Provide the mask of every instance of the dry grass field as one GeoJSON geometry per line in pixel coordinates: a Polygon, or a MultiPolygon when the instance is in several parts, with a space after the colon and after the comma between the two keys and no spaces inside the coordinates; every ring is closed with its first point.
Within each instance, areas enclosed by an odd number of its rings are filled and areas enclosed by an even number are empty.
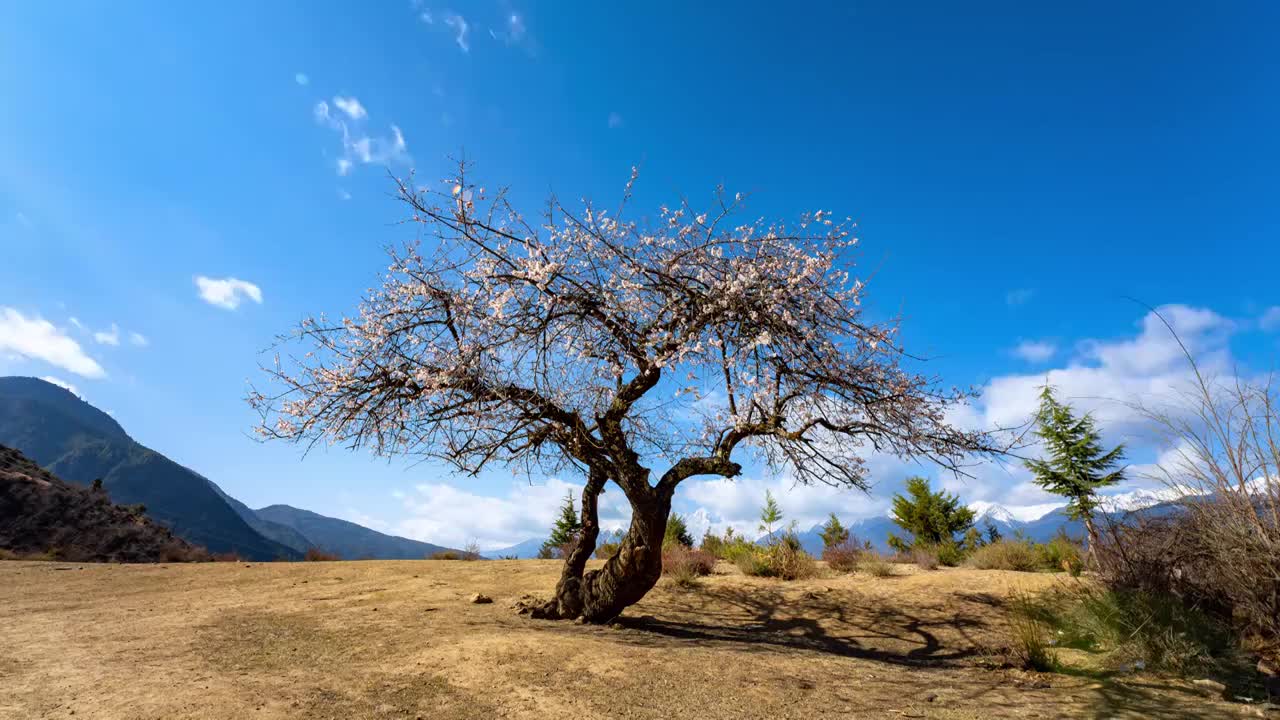
{"type": "Polygon", "coordinates": [[[1240,717],[1255,710],[1203,697],[1186,683],[1139,674],[1110,679],[1025,673],[1002,663],[1009,640],[1004,607],[1013,592],[1040,590],[1062,580],[1051,575],[968,570],[920,572],[902,565],[899,577],[840,576],[790,583],[744,577],[724,564],[697,588],[684,591],[665,580],[639,605],[608,627],[531,620],[513,612],[515,600],[551,589],[559,570],[556,561],[369,561],[313,563],[157,565],[83,565],[42,562],[0,562],[0,718],[332,718],[344,720],[363,718],[780,718],[1240,717]],[[468,602],[476,591],[493,597],[492,605],[468,602]]]}

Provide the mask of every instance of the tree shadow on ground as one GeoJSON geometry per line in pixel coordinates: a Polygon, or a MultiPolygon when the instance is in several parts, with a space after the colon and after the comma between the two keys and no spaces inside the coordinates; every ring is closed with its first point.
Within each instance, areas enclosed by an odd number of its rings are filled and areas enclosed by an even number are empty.
{"type": "Polygon", "coordinates": [[[962,597],[944,607],[919,607],[909,611],[848,591],[826,590],[791,592],[769,587],[753,586],[745,587],[705,587],[685,592],[670,592],[646,602],[646,608],[661,615],[622,616],[615,622],[625,628],[645,631],[626,640],[642,644],[653,638],[675,638],[709,644],[733,644],[746,651],[801,650],[916,667],[943,667],[990,653],[977,637],[993,633],[989,606],[999,599],[984,595],[981,601],[962,597]],[[977,612],[966,612],[967,605],[977,612]]]}

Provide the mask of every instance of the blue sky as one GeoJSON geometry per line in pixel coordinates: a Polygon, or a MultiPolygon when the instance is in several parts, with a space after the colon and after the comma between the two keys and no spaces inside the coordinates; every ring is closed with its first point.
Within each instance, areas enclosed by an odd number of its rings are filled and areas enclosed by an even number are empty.
{"type": "MultiPolygon", "coordinates": [[[[1270,3],[1081,3],[1047,9],[1022,3],[822,4],[404,3],[4,4],[0,9],[0,373],[57,377],[118,418],[137,439],[198,470],[253,506],[284,502],[439,542],[499,545],[536,535],[573,479],[457,478],[436,465],[377,460],[336,449],[301,458],[297,447],[256,444],[249,436],[254,417],[242,399],[263,348],[306,313],[347,311],[385,265],[382,247],[405,237],[386,171],[444,177],[450,156],[465,152],[490,184],[508,184],[528,208],[551,189],[563,197],[616,198],[633,164],[643,168],[636,206],[707,197],[717,183],[752,194],[752,212],[781,218],[820,206],[857,218],[873,311],[905,317],[904,341],[944,382],[983,389],[966,422],[996,422],[1023,414],[1033,385],[1050,376],[1081,406],[1098,410],[1112,438],[1133,443],[1135,463],[1152,462],[1160,451],[1116,402],[1149,395],[1181,378],[1177,355],[1134,299],[1168,309],[1199,352],[1225,372],[1271,370],[1280,338],[1280,298],[1269,271],[1279,263],[1280,65],[1272,35],[1280,10],[1270,3]],[[214,280],[202,298],[196,277],[214,280]]],[[[784,509],[804,524],[832,509],[850,517],[877,512],[911,468],[883,458],[874,495],[797,490],[756,466],[737,484],[706,480],[683,486],[676,505],[705,524],[746,526],[766,487],[779,490],[784,509]]],[[[1032,505],[1045,502],[1017,468],[986,468],[955,490],[968,499],[1032,505]]]]}

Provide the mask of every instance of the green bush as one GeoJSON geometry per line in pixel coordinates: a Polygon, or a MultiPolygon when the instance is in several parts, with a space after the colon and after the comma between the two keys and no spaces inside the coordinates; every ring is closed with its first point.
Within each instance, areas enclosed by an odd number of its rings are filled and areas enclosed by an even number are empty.
{"type": "Polygon", "coordinates": [[[1084,566],[1081,547],[1069,538],[1061,534],[1046,543],[1035,545],[1038,562],[1043,569],[1053,571],[1065,571],[1074,576],[1079,576],[1084,566]]]}
{"type": "Polygon", "coordinates": [[[945,542],[936,547],[934,551],[936,555],[938,564],[949,567],[957,567],[964,559],[964,553],[960,546],[953,542],[945,542]]]}

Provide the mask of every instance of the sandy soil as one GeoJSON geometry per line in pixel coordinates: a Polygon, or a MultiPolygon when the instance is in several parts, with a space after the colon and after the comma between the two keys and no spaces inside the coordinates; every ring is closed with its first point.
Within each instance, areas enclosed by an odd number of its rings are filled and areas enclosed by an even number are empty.
{"type": "Polygon", "coordinates": [[[0,561],[0,718],[425,718],[780,718],[1243,717],[1257,710],[1206,698],[1185,683],[1141,675],[1112,679],[1030,674],[1000,666],[1008,643],[1004,605],[1012,592],[1038,590],[1062,580],[1049,575],[966,570],[918,572],[901,565],[901,577],[838,576],[796,583],[747,578],[724,566],[697,589],[683,590],[663,582],[641,603],[608,628],[528,619],[511,610],[521,595],[545,593],[553,586],[559,565],[551,561],[382,561],[369,562],[167,565],[88,565],[0,561]],[[494,604],[470,604],[476,591],[492,596],[494,604]]]}

